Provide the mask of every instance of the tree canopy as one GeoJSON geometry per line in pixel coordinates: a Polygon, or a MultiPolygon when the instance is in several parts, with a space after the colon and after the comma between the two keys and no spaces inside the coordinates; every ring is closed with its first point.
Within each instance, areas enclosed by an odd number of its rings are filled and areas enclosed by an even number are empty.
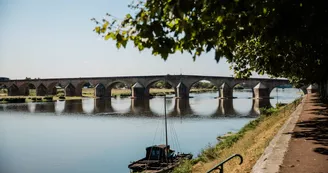
{"type": "Polygon", "coordinates": [[[116,41],[117,48],[125,47],[129,40],[141,51],[146,48],[151,50],[153,55],[157,55],[166,60],[170,54],[187,52],[191,54],[194,60],[205,52],[214,51],[216,61],[223,57],[227,59],[238,78],[250,77],[252,71],[262,74],[268,74],[273,77],[285,77],[296,83],[310,83],[322,81],[327,79],[328,70],[327,66],[328,44],[327,36],[328,32],[328,12],[325,1],[305,0],[296,1],[292,0],[164,0],[145,0],[132,3],[129,7],[135,12],[127,15],[121,20],[107,13],[107,17],[100,21],[93,19],[96,23],[95,32],[103,36],[105,40],[111,39],[116,41]]]}

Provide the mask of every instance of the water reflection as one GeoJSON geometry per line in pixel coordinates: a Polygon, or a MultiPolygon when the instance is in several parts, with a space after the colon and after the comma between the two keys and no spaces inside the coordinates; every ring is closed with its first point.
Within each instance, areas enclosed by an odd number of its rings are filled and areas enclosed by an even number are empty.
{"type": "Polygon", "coordinates": [[[35,104],[31,102],[29,102],[28,104],[27,102],[29,112],[34,113],[35,112],[36,104],[35,104]]]}
{"type": "Polygon", "coordinates": [[[94,113],[99,113],[110,112],[114,112],[114,110],[112,106],[111,99],[95,99],[94,102],[94,113]]]}
{"type": "Polygon", "coordinates": [[[193,112],[190,105],[190,100],[188,99],[175,99],[175,102],[173,111],[168,114],[170,116],[177,116],[188,115],[192,115],[193,113],[193,112]]]}
{"type": "Polygon", "coordinates": [[[31,103],[31,106],[34,105],[34,112],[51,112],[49,113],[53,112],[56,112],[55,108],[55,104],[39,103],[35,104],[31,103]]]}
{"type": "Polygon", "coordinates": [[[253,116],[255,115],[259,115],[260,113],[260,109],[263,108],[269,108],[273,106],[270,103],[270,99],[253,99],[253,105],[251,110],[249,114],[249,115],[253,116]]]}
{"type": "Polygon", "coordinates": [[[55,111],[58,115],[59,114],[63,112],[65,108],[65,102],[63,101],[57,101],[54,103],[55,111]]]}
{"type": "MultiPolygon", "coordinates": [[[[61,101],[41,103],[4,104],[0,104],[0,111],[9,111],[32,112],[30,113],[39,112],[52,112],[58,114],[74,113],[75,114],[87,114],[110,115],[148,116],[157,116],[164,115],[164,98],[158,97],[159,98],[147,99],[142,99],[142,100],[126,98],[127,99],[94,99],[72,100],[61,101]]],[[[169,98],[166,100],[167,110],[167,115],[171,117],[183,116],[186,117],[213,117],[246,116],[257,116],[260,112],[260,108],[265,107],[271,107],[270,99],[216,99],[212,98],[202,99],[181,99],[169,98]]]]}
{"type": "Polygon", "coordinates": [[[111,103],[113,108],[113,112],[126,113],[130,112],[131,103],[129,98],[123,98],[117,97],[119,98],[115,98],[111,99],[111,103]]]}
{"type": "Polygon", "coordinates": [[[233,106],[233,99],[219,99],[219,106],[216,113],[218,115],[225,115],[227,116],[232,115],[236,115],[236,113],[233,106]]]}
{"type": "MultiPolygon", "coordinates": [[[[164,103],[163,105],[164,98],[162,97],[155,97],[151,99],[150,104],[150,108],[151,112],[152,112],[157,115],[164,115],[164,103]]],[[[168,115],[173,113],[172,112],[175,110],[175,99],[172,97],[167,97],[166,100],[166,110],[168,115]]]]}
{"type": "Polygon", "coordinates": [[[83,113],[82,100],[68,100],[64,101],[65,103],[64,111],[62,112],[69,113],[83,113]]]}

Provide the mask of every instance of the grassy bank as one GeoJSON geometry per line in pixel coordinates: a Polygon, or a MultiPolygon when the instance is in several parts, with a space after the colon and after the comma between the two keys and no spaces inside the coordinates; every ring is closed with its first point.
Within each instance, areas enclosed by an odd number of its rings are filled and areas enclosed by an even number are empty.
{"type": "Polygon", "coordinates": [[[174,173],[203,173],[209,170],[217,164],[234,154],[237,153],[242,155],[244,159],[244,163],[241,166],[238,159],[234,159],[224,165],[224,171],[231,173],[244,173],[251,172],[252,167],[263,153],[265,149],[281,127],[289,117],[291,113],[295,110],[296,106],[300,103],[300,99],[299,99],[288,105],[281,107],[277,109],[273,108],[264,111],[262,111],[266,113],[261,115],[261,116],[245,125],[238,133],[225,136],[220,138],[223,140],[214,146],[211,146],[203,150],[199,156],[193,160],[187,161],[182,164],[174,170],[174,173]]]}
{"type": "Polygon", "coordinates": [[[6,96],[4,97],[0,97],[0,103],[16,103],[33,102],[48,102],[53,101],[53,97],[51,96],[6,96]]]}

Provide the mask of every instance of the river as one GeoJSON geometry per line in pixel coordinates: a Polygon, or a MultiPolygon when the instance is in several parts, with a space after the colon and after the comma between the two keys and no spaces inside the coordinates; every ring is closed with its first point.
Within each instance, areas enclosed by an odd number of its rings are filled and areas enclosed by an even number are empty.
{"type": "MultiPolygon", "coordinates": [[[[114,98],[106,100],[90,99],[36,103],[0,104],[0,173],[7,173],[124,173],[129,172],[127,167],[130,162],[145,157],[145,147],[164,143],[164,97],[158,97],[144,101],[132,100],[128,98],[114,98]]],[[[227,99],[223,100],[215,99],[218,93],[211,93],[191,94],[192,98],[188,100],[177,100],[169,97],[166,101],[167,105],[169,145],[177,151],[191,153],[195,156],[200,153],[202,148],[217,143],[216,136],[231,132],[236,132],[247,123],[259,115],[259,106],[275,106],[276,102],[288,103],[299,97],[299,89],[280,89],[271,93],[272,99],[256,101],[249,99],[253,94],[249,91],[234,91],[235,99],[227,99]]]]}

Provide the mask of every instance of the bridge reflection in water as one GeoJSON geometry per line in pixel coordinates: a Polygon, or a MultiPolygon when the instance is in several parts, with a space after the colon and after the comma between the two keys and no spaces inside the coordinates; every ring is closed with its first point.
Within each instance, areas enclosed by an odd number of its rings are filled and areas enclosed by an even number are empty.
{"type": "MultiPolygon", "coordinates": [[[[163,97],[157,97],[152,99],[141,99],[143,100],[124,98],[126,99],[94,99],[72,100],[61,101],[41,103],[6,104],[0,104],[0,111],[13,111],[37,113],[38,112],[44,112],[60,114],[90,114],[102,116],[109,115],[141,116],[162,116],[164,113],[163,97]]],[[[239,107],[240,105],[238,99],[212,99],[207,102],[202,101],[198,103],[197,100],[189,99],[183,99],[167,98],[167,115],[173,117],[181,116],[196,117],[213,117],[253,116],[258,116],[260,113],[260,108],[267,107],[271,107],[270,100],[268,99],[255,99],[241,100],[243,104],[246,102],[250,104],[248,110],[240,111],[236,110],[233,106],[239,107]],[[204,109],[200,111],[199,109],[204,109]]]]}

